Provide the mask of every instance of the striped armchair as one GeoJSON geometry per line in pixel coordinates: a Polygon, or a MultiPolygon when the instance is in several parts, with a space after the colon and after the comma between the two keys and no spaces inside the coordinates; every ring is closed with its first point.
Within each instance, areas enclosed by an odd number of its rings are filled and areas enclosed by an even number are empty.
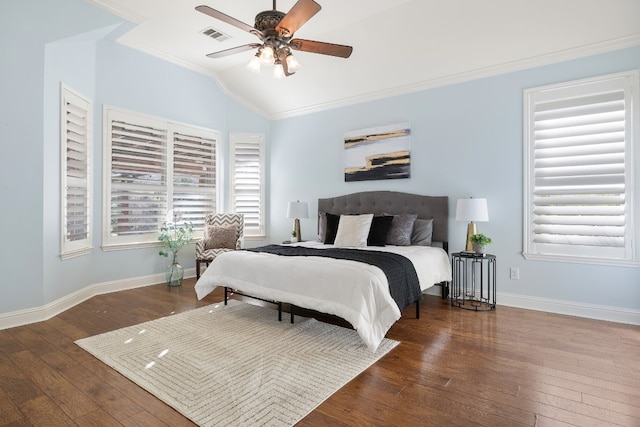
{"type": "Polygon", "coordinates": [[[211,261],[220,254],[234,249],[228,248],[215,248],[205,249],[205,241],[207,237],[207,227],[211,226],[218,227],[236,227],[236,234],[235,249],[242,249],[243,241],[244,215],[242,214],[209,213],[205,219],[205,228],[203,238],[197,241],[195,246],[196,268],[197,279],[199,279],[201,270],[201,263],[205,263],[207,267],[211,261]]]}

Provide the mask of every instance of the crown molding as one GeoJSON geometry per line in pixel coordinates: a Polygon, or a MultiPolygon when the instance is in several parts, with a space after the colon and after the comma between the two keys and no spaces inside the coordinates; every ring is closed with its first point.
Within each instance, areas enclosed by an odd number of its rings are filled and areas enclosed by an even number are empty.
{"type": "Polygon", "coordinates": [[[325,103],[312,105],[285,111],[272,113],[270,118],[275,120],[314,113],[392,97],[479,79],[566,61],[627,48],[640,45],[640,34],[607,41],[523,59],[492,66],[444,76],[411,84],[368,93],[325,103]]]}
{"type": "Polygon", "coordinates": [[[123,18],[130,22],[136,24],[140,24],[144,22],[145,18],[125,8],[120,7],[116,8],[109,4],[107,4],[100,0],[84,0],[86,3],[91,4],[108,12],[112,14],[123,18]]]}

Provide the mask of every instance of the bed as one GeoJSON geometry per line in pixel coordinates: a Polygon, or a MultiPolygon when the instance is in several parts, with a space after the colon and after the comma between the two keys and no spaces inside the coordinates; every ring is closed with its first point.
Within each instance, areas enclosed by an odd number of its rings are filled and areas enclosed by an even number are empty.
{"type": "MultiPolygon", "coordinates": [[[[287,256],[265,252],[259,249],[226,252],[216,258],[200,277],[195,287],[198,298],[202,298],[220,285],[262,299],[318,311],[343,318],[350,323],[370,350],[375,351],[389,329],[400,317],[402,308],[391,294],[388,272],[375,265],[346,258],[338,259],[316,256],[287,256]]],[[[444,297],[451,277],[451,270],[447,249],[448,197],[442,196],[436,197],[389,191],[358,192],[357,193],[318,200],[318,231],[320,241],[303,242],[281,247],[283,251],[294,251],[296,246],[303,247],[302,251],[333,251],[339,245],[341,252],[363,252],[376,256],[400,256],[412,264],[406,269],[417,276],[419,291],[415,302],[419,303],[422,292],[435,285],[441,285],[444,297]],[[400,245],[371,246],[343,249],[339,243],[344,239],[344,227],[332,243],[324,243],[333,231],[332,219],[339,218],[343,226],[350,220],[365,220],[369,217],[378,218],[385,217],[404,220],[412,216],[417,224],[428,224],[427,230],[430,244],[426,245],[424,239],[417,242],[422,244],[405,244],[406,235],[401,236],[400,245]]],[[[415,312],[419,315],[419,304],[415,312]]]]}

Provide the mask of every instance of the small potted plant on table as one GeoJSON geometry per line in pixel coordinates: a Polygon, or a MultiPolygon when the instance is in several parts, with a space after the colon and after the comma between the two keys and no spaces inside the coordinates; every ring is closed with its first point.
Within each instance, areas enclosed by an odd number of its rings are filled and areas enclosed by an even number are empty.
{"type": "Polygon", "coordinates": [[[475,234],[470,237],[470,240],[473,244],[474,250],[476,253],[483,254],[486,252],[486,246],[492,243],[492,239],[487,236],[483,234],[479,233],[480,234],[475,234]]]}

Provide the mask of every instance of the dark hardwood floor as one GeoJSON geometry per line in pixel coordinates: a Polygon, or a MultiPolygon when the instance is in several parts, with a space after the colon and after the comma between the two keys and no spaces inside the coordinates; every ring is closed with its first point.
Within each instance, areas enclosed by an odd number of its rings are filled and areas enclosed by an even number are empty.
{"type": "MultiPolygon", "coordinates": [[[[640,426],[640,327],[498,306],[496,312],[478,313],[452,308],[440,298],[427,295],[421,306],[421,318],[416,320],[414,307],[409,307],[386,336],[401,342],[398,347],[336,393],[300,422],[301,426],[393,425],[406,426],[484,425],[489,426],[600,426],[609,425],[640,426]]],[[[191,422],[165,404],[76,346],[74,340],[216,302],[223,298],[220,289],[198,302],[193,289],[195,280],[188,280],[180,289],[159,285],[97,296],[47,321],[0,331],[0,426],[193,426],[191,422]]]]}

